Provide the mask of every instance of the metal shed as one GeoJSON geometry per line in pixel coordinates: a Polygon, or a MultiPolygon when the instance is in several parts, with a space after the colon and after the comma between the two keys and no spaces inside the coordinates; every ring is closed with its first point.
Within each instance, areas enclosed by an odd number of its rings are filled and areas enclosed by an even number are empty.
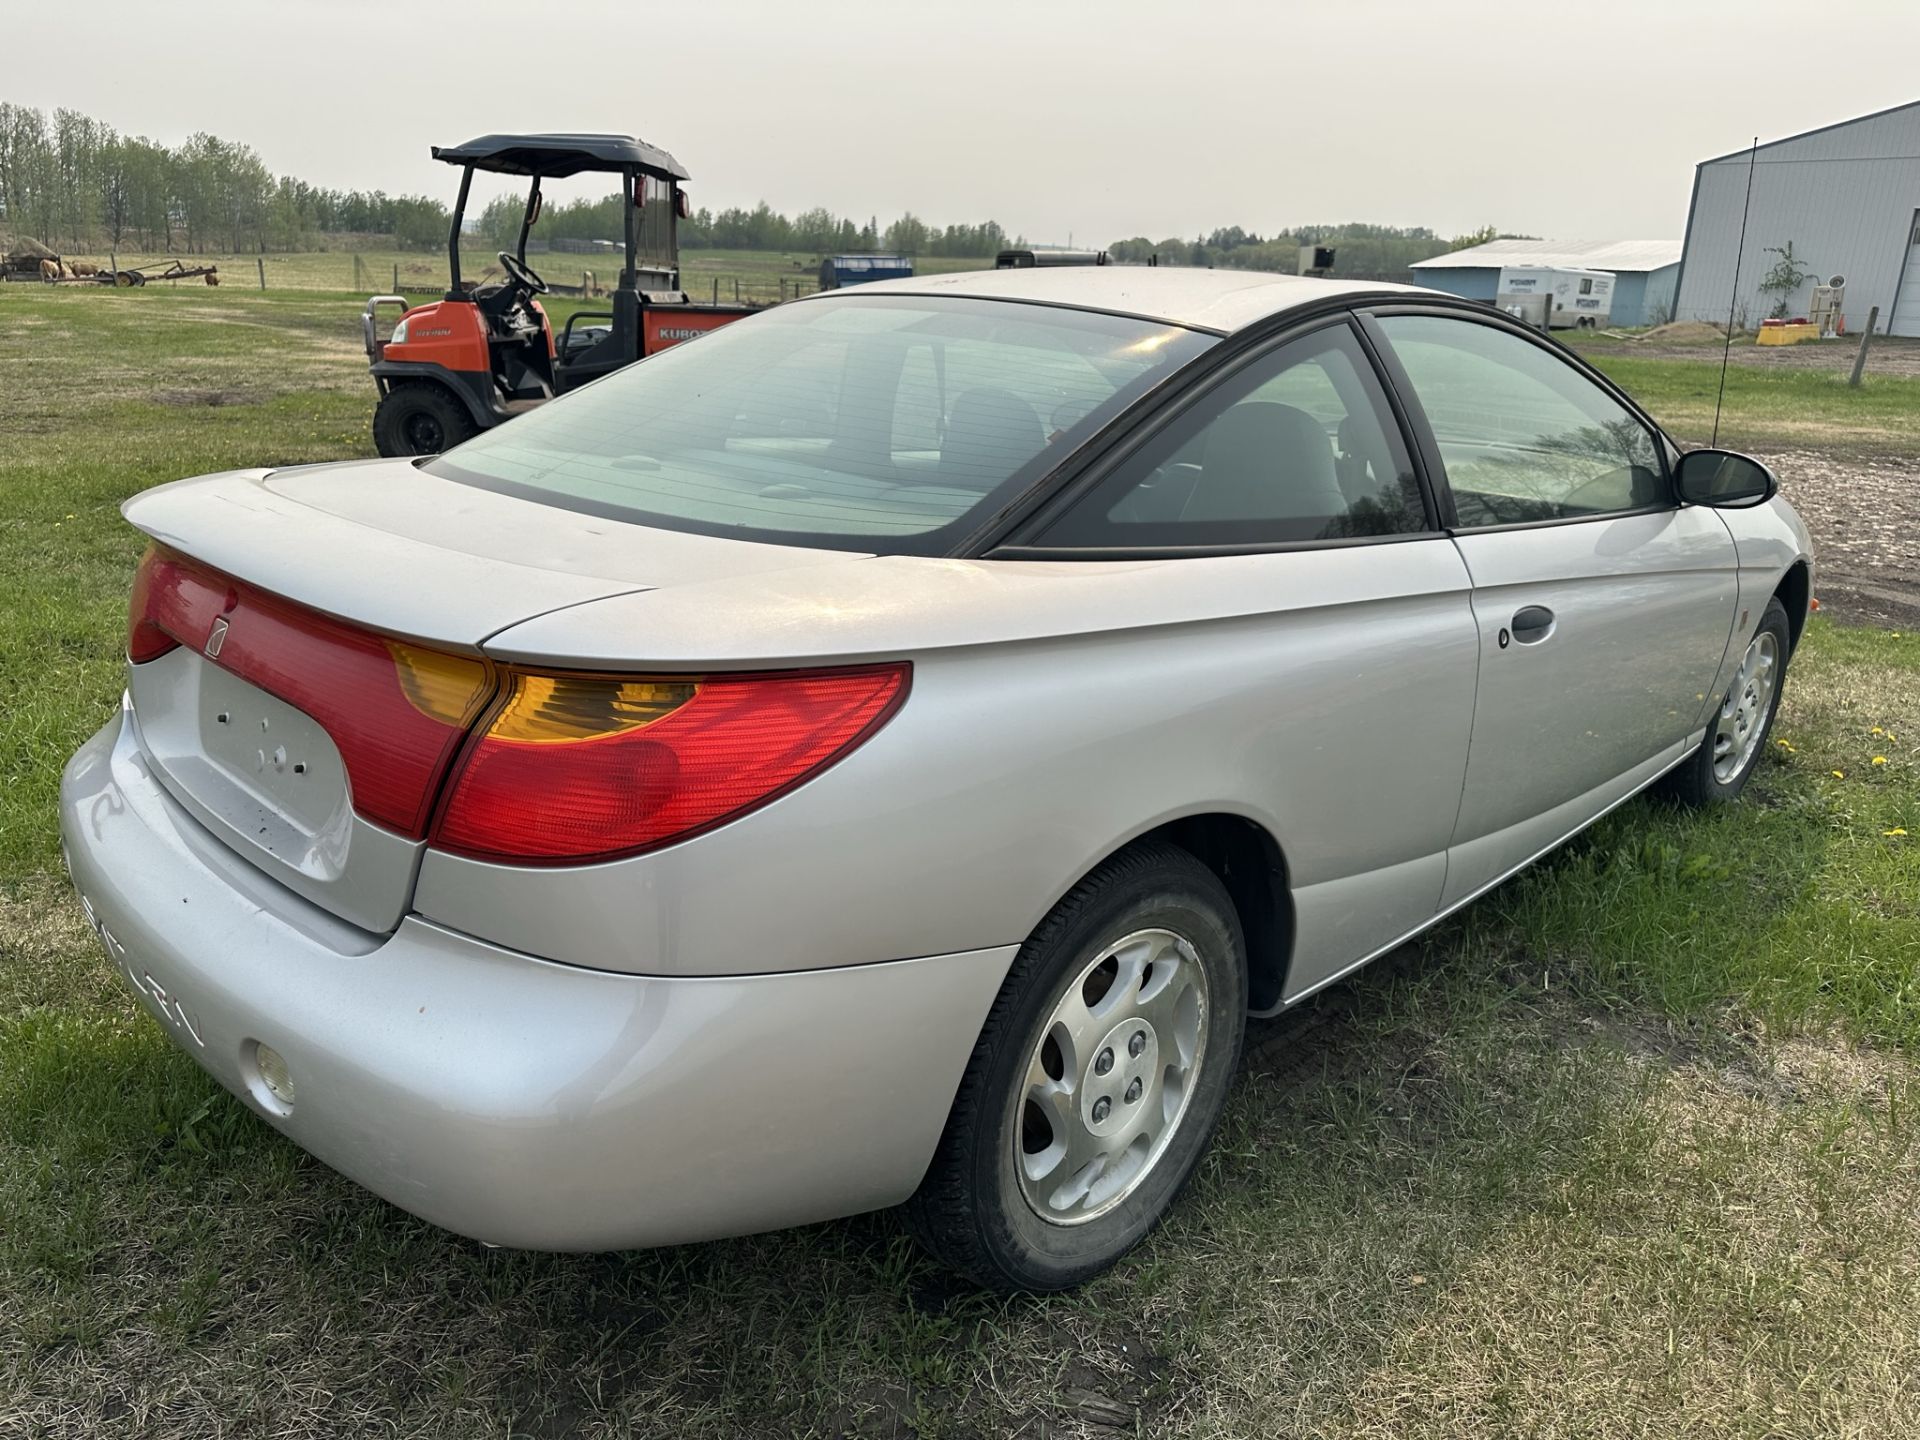
{"type": "Polygon", "coordinates": [[[1493,301],[1500,270],[1510,267],[1538,267],[1608,271],[1615,276],[1610,324],[1623,328],[1658,323],[1671,317],[1682,248],[1676,241],[1501,239],[1417,262],[1411,267],[1418,283],[1467,298],[1493,301]]]}
{"type": "MultiPolygon", "coordinates": [[[[1837,274],[1846,280],[1841,309],[1849,329],[1860,330],[1877,304],[1880,332],[1920,337],[1920,101],[1913,102],[1705,160],[1696,169],[1678,296],[1679,317],[1725,324],[1731,307],[1735,322],[1751,329],[1770,314],[1781,296],[1760,291],[1760,284],[1780,257],[1767,252],[1792,242],[1794,256],[1822,282],[1837,274]],[[1750,174],[1752,195],[1744,248],[1739,244],[1750,174]]],[[[1812,280],[1784,297],[1789,315],[1806,314],[1811,298],[1812,280]]]]}

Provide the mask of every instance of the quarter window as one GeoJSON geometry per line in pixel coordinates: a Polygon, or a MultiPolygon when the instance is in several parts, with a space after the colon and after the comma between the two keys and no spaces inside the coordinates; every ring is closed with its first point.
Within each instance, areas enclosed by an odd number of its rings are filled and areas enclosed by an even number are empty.
{"type": "Polygon", "coordinates": [[[1660,458],[1650,429],[1604,390],[1544,347],[1494,326],[1440,316],[1397,315],[1379,320],[1434,431],[1461,528],[1579,518],[1654,507],[1672,502],[1660,458]]]}
{"type": "Polygon", "coordinates": [[[1248,365],[1155,435],[1040,534],[1041,545],[1072,547],[1140,547],[1314,542],[1423,532],[1428,528],[1420,488],[1368,360],[1344,322],[1283,346],[1248,365]]]}

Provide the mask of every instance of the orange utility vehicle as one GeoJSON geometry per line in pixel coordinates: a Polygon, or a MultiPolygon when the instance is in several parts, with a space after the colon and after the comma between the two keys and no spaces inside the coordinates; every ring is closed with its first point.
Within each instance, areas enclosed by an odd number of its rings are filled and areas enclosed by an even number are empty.
{"type": "Polygon", "coordinates": [[[454,147],[433,147],[433,157],[463,169],[449,234],[450,287],[442,299],[418,307],[401,295],[373,295],[363,311],[363,333],[371,371],[380,395],[372,426],[377,448],[385,457],[436,453],[551,398],[649,355],[751,313],[751,306],[694,304],[680,286],[676,223],[687,214],[686,171],[669,153],[629,136],[591,134],[488,135],[454,147]],[[619,175],[624,219],[624,264],[605,310],[573,313],[557,340],[538,297],[549,287],[527,263],[527,242],[542,209],[541,181],[594,172],[619,175]],[[504,277],[494,284],[462,281],[460,243],[474,171],[531,178],[516,249],[497,253],[504,277]],[[377,338],[377,314],[382,306],[398,306],[405,312],[386,339],[377,338]]]}

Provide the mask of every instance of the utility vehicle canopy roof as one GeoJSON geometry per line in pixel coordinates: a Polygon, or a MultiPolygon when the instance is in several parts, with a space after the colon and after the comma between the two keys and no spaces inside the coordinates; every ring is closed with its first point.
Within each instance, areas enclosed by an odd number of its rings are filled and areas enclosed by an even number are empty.
{"type": "Polygon", "coordinates": [[[580,133],[549,133],[541,134],[492,134],[452,147],[431,147],[434,159],[496,173],[557,178],[584,172],[617,170],[630,165],[663,179],[690,179],[689,173],[668,153],[632,136],[580,133]]]}

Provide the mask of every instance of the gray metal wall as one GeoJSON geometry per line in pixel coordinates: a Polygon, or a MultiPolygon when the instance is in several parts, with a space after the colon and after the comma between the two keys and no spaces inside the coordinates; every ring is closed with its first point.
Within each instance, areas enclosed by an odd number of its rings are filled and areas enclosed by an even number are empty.
{"type": "Polygon", "coordinates": [[[1446,267],[1417,270],[1413,272],[1416,284],[1465,298],[1487,301],[1495,299],[1499,268],[1446,267]]]}
{"type": "MultiPolygon", "coordinates": [[[[1822,279],[1837,273],[1846,276],[1845,312],[1851,329],[1863,327],[1870,305],[1880,306],[1880,328],[1887,328],[1916,209],[1920,207],[1920,102],[1759,148],[1753,170],[1751,211],[1739,267],[1735,320],[1752,328],[1768,315],[1772,302],[1757,286],[1778,257],[1764,252],[1792,240],[1795,256],[1822,279]]],[[[1679,287],[1677,318],[1725,323],[1734,294],[1735,268],[1751,151],[1699,165],[1679,287]]],[[[1811,282],[1788,300],[1791,314],[1804,314],[1811,297],[1811,282]]]]}
{"type": "Polygon", "coordinates": [[[1645,274],[1640,318],[1633,323],[1644,325],[1663,323],[1673,318],[1676,287],[1680,273],[1680,265],[1676,263],[1645,274]]]}

